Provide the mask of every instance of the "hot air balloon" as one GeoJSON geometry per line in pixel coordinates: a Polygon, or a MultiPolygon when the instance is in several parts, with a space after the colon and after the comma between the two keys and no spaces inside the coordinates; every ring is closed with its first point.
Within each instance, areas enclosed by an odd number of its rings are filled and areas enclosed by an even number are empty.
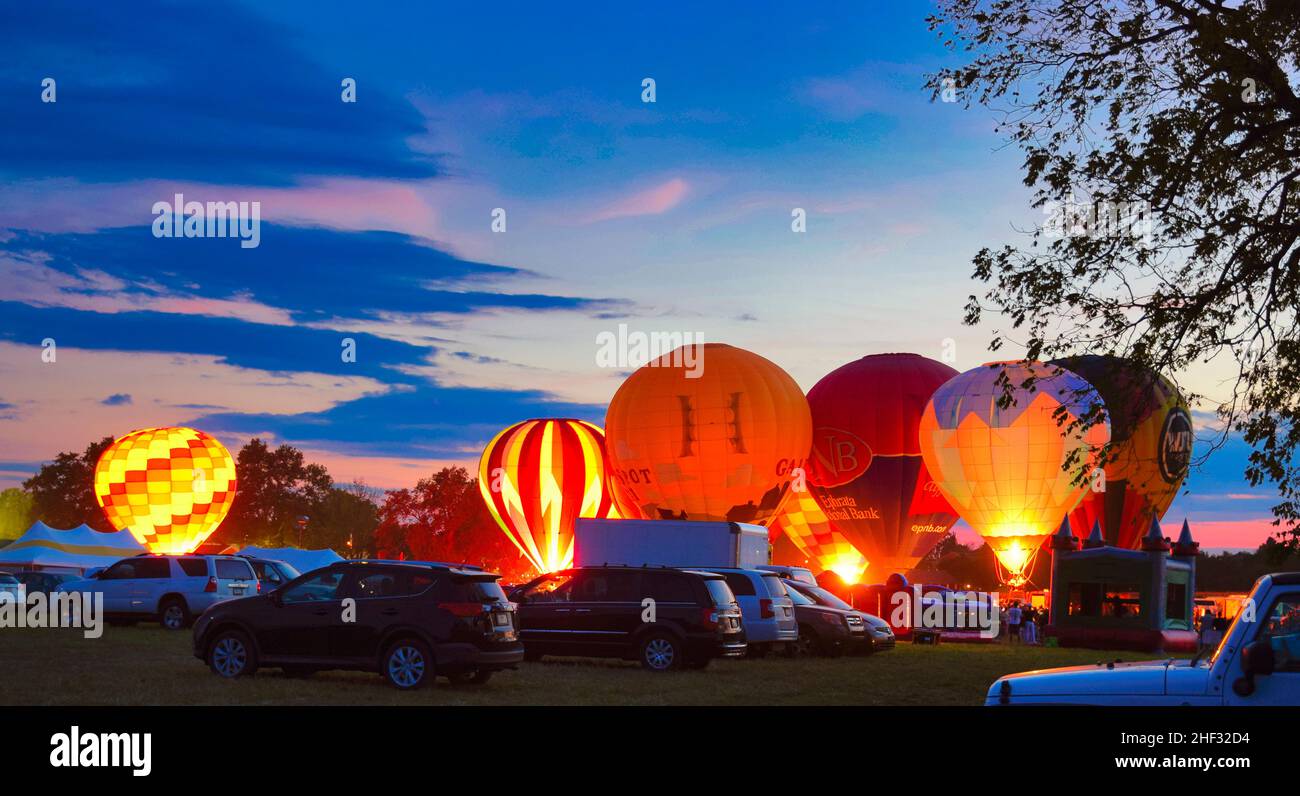
{"type": "Polygon", "coordinates": [[[809,488],[833,525],[871,562],[873,576],[879,581],[892,573],[910,571],[947,533],[958,517],[935,487],[922,460],[916,437],[921,414],[936,389],[958,373],[952,368],[914,353],[870,355],[846,364],[823,377],[808,394],[814,429],[809,488]]]}
{"type": "Polygon", "coordinates": [[[235,463],[227,449],[214,438],[198,430],[179,426],[136,430],[115,441],[102,454],[95,467],[93,485],[96,498],[114,529],[126,529],[152,553],[181,554],[193,552],[220,524],[230,510],[236,490],[235,463]]]}
{"type": "Polygon", "coordinates": [[[1088,490],[1069,516],[1072,531],[1081,539],[1086,538],[1097,523],[1107,544],[1136,550],[1154,520],[1160,520],[1171,503],[1189,468],[1193,436],[1191,419],[1186,402],[1173,384],[1156,372],[1120,358],[1101,354],[1060,359],[1049,363],[1069,369],[1089,382],[1104,399],[1111,432],[1111,442],[1104,466],[1104,490],[1088,490]]]}
{"type": "Polygon", "coordinates": [[[541,574],[563,569],[572,565],[574,521],[578,518],[609,518],[618,516],[606,486],[606,467],[603,434],[599,428],[585,421],[566,419],[531,419],[511,426],[498,434],[484,450],[479,466],[479,485],[485,503],[505,534],[541,574]]]}
{"type": "Polygon", "coordinates": [[[920,420],[919,439],[923,459],[944,497],[984,539],[996,554],[1000,579],[1015,588],[1025,585],[1026,574],[1046,537],[1055,531],[1089,486],[1085,477],[1095,466],[1100,448],[1109,440],[1109,428],[1104,420],[1081,429],[1075,421],[1102,406],[1101,397],[1080,375],[1038,362],[1005,362],[981,366],[954,377],[937,389],[920,420]],[[998,405],[1005,393],[1003,377],[1010,386],[1010,405],[998,405]]]}
{"type": "Polygon", "coordinates": [[[868,566],[868,560],[831,524],[810,492],[792,490],[781,509],[769,526],[773,537],[785,536],[818,570],[835,572],[844,583],[852,585],[861,579],[868,566]]]}
{"type": "Polygon", "coordinates": [[[808,404],[796,382],[773,362],[750,352],[721,343],[682,347],[636,370],[615,393],[605,417],[612,490],[625,517],[764,523],[777,513],[798,467],[803,463],[812,441],[808,404]]]}

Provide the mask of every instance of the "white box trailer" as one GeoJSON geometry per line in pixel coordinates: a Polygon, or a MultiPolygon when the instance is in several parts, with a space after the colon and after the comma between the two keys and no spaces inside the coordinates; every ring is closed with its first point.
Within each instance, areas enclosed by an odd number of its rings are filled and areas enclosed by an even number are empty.
{"type": "Polygon", "coordinates": [[[754,568],[771,563],[767,529],[756,525],[731,522],[704,522],[665,520],[577,519],[575,526],[575,566],[622,565],[642,566],[754,568]]]}

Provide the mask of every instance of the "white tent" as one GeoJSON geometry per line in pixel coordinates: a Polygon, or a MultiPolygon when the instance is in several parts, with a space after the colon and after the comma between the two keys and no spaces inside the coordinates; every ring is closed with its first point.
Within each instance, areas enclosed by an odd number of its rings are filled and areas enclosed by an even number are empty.
{"type": "Polygon", "coordinates": [[[326,566],[344,559],[331,549],[306,550],[292,547],[278,548],[250,547],[241,548],[239,555],[283,561],[303,573],[326,566]]]}
{"type": "Polygon", "coordinates": [[[18,569],[49,570],[67,572],[83,572],[88,569],[107,566],[118,561],[147,551],[127,530],[110,533],[98,532],[84,524],[71,530],[58,530],[38,521],[20,538],[0,549],[0,569],[18,569]]]}

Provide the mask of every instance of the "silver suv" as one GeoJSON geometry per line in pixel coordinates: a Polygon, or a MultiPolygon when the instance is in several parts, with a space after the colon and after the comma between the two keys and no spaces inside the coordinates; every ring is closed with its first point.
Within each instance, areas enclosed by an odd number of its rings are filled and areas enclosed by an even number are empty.
{"type": "Polygon", "coordinates": [[[260,584],[249,561],[241,557],[217,555],[186,555],[174,556],[145,554],[123,560],[101,570],[91,572],[84,578],[60,584],[58,591],[98,593],[103,594],[105,618],[113,625],[128,625],[142,620],[157,619],[166,629],[179,630],[188,627],[196,617],[209,607],[224,600],[256,594],[260,589],[260,584]]]}

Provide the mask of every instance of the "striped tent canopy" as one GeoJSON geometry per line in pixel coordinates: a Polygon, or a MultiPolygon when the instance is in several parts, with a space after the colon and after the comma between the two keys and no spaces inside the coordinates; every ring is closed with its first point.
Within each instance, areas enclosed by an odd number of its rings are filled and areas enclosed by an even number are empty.
{"type": "Polygon", "coordinates": [[[127,531],[108,533],[97,531],[84,524],[69,530],[54,529],[39,520],[22,536],[0,550],[0,569],[46,569],[83,572],[92,568],[109,566],[119,560],[146,552],[145,548],[127,531]]]}

